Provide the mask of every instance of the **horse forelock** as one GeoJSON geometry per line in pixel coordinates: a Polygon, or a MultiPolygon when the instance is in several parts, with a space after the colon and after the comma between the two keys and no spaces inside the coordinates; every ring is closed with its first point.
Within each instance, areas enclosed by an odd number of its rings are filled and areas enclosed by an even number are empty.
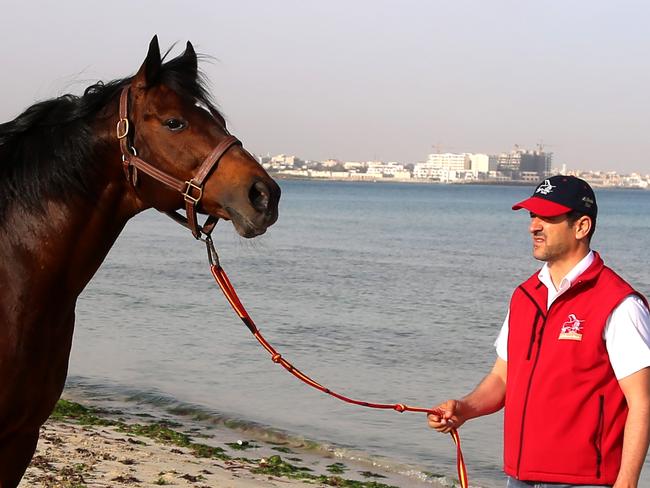
{"type": "MultiPolygon", "coordinates": [[[[98,169],[103,161],[95,155],[101,140],[94,128],[96,122],[114,116],[118,108],[116,102],[123,87],[131,82],[132,76],[104,83],[100,81],[86,88],[82,96],[68,94],[34,104],[13,120],[0,125],[0,226],[10,205],[17,204],[30,211],[43,212],[48,199],[62,200],[74,194],[90,199],[96,192],[95,183],[98,169]]],[[[196,71],[187,59],[180,56],[163,63],[154,83],[166,85],[183,97],[197,101],[218,113],[216,106],[209,93],[204,75],[196,71]]]]}

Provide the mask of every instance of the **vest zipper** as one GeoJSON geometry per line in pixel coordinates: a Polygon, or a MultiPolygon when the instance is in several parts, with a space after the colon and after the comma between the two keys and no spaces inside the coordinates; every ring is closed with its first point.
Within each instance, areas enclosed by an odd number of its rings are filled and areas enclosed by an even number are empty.
{"type": "Polygon", "coordinates": [[[537,310],[533,324],[533,325],[530,338],[529,346],[527,356],[527,360],[530,360],[537,330],[537,324],[539,319],[541,315],[539,310],[537,310]]]}
{"type": "Polygon", "coordinates": [[[524,428],[527,406],[533,378],[540,355],[542,339],[546,323],[546,318],[545,316],[539,331],[537,350],[529,379],[526,392],[522,414],[520,433],[520,441],[518,458],[517,463],[517,477],[519,477],[521,459],[523,451],[524,435],[524,428]]]}
{"type": "Polygon", "coordinates": [[[599,410],[597,430],[596,434],[595,443],[597,466],[596,473],[596,477],[601,478],[602,453],[602,438],[604,431],[604,395],[599,395],[599,410]]]}
{"type": "MultiPolygon", "coordinates": [[[[519,287],[537,308],[535,323],[539,320],[538,317],[542,316],[543,320],[539,332],[537,343],[537,349],[533,364],[529,378],[525,396],[521,422],[519,451],[518,456],[516,470],[517,474],[517,478],[519,478],[520,467],[524,441],[524,430],[527,406],[532,384],[533,377],[538,363],[541,350],[541,346],[547,318],[549,314],[550,309],[555,303],[554,301],[548,309],[546,314],[544,314],[537,303],[523,287],[519,287]]],[[[532,346],[534,343],[534,335],[531,339],[531,345],[529,353],[532,355],[532,346]]]]}

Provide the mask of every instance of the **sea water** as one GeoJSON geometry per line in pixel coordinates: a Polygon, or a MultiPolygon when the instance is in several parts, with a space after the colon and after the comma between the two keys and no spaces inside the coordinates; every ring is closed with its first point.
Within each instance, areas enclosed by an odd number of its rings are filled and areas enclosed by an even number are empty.
{"type": "MultiPolygon", "coordinates": [[[[265,235],[251,241],[239,238],[229,222],[220,222],[214,235],[223,265],[247,309],[267,338],[289,361],[321,383],[348,396],[369,401],[429,407],[469,392],[491,368],[495,358],[493,343],[503,321],[512,290],[541,265],[531,257],[528,213],[510,211],[511,204],[529,196],[532,188],[512,186],[469,186],[301,181],[281,180],[280,219],[265,235]]],[[[326,445],[344,457],[366,457],[414,475],[414,487],[422,472],[455,476],[455,452],[450,437],[429,430],[424,414],[378,411],[346,404],[307,387],[273,363],[232,311],[210,276],[204,247],[185,230],[154,210],[133,218],[78,302],[76,328],[70,366],[69,387],[154,405],[190,405],[209,414],[276,429],[326,445]]],[[[650,191],[602,190],[596,192],[600,211],[593,245],[609,264],[641,292],[650,296],[650,272],[647,265],[650,246],[650,191]]],[[[473,486],[502,487],[502,416],[498,414],[463,425],[461,438],[473,486]]],[[[640,486],[650,488],[650,468],[647,464],[640,486]]]]}

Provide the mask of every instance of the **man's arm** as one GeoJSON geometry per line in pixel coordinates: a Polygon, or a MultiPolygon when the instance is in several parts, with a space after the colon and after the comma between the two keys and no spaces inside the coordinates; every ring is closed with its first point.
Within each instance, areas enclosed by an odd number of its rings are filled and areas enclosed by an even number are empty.
{"type": "Polygon", "coordinates": [[[473,418],[493,413],[499,410],[504,406],[505,399],[507,372],[507,362],[498,357],[491,371],[471,393],[459,400],[448,400],[434,408],[444,411],[443,416],[428,414],[428,425],[439,432],[447,433],[453,428],[458,428],[465,422],[473,418]]]}
{"type": "Polygon", "coordinates": [[[629,409],[625,425],[621,466],[614,488],[636,487],[638,482],[650,441],[650,366],[619,380],[619,384],[625,396],[629,409]]]}

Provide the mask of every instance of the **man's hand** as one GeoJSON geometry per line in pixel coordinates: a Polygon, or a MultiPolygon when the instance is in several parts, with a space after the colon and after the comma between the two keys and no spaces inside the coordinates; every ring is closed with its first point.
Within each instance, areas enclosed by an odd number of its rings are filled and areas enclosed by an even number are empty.
{"type": "Polygon", "coordinates": [[[442,415],[430,414],[427,417],[429,426],[439,432],[444,433],[449,433],[454,428],[460,427],[465,421],[460,414],[462,410],[462,401],[450,399],[434,408],[434,410],[438,410],[441,411],[442,415]]]}
{"type": "Polygon", "coordinates": [[[438,405],[434,410],[439,410],[442,415],[431,414],[427,416],[429,426],[441,433],[448,433],[453,429],[458,428],[468,420],[477,417],[493,413],[503,408],[505,399],[507,371],[507,363],[502,358],[497,358],[491,371],[471,393],[460,400],[451,399],[438,405]]]}

